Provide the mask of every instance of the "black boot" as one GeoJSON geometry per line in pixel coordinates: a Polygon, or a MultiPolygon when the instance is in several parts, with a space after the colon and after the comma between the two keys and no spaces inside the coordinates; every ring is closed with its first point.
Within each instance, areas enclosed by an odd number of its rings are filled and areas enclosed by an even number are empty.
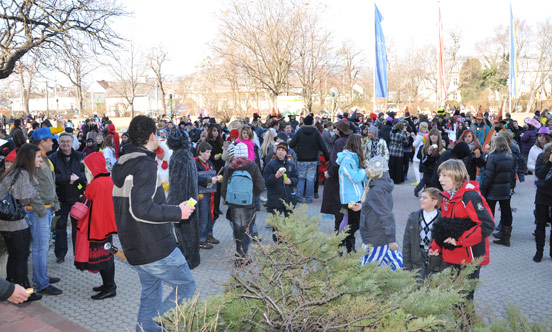
{"type": "Polygon", "coordinates": [[[113,286],[106,286],[106,288],[95,295],[91,296],[92,299],[96,300],[100,300],[116,296],[116,289],[115,285],[111,285],[113,286]]]}
{"type": "Polygon", "coordinates": [[[510,240],[511,236],[512,228],[511,226],[502,226],[501,233],[501,238],[497,240],[494,240],[493,243],[503,245],[509,247],[510,245],[510,240]]]}
{"type": "MultiPolygon", "coordinates": [[[[33,292],[29,297],[27,300],[28,301],[36,301],[42,299],[43,296],[42,295],[35,292],[33,292]]],[[[19,284],[23,287],[27,289],[32,288],[32,287],[29,281],[28,280],[21,283],[19,284]]]]}
{"type": "Polygon", "coordinates": [[[543,253],[542,248],[541,250],[537,250],[537,251],[534,257],[533,256],[533,261],[539,263],[537,262],[541,262],[543,255],[543,253]]]}

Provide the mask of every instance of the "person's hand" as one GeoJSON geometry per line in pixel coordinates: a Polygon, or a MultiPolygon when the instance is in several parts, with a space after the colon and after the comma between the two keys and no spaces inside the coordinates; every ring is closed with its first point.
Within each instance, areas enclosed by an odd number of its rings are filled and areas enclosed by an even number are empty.
{"type": "Polygon", "coordinates": [[[327,171],[324,172],[324,177],[327,179],[330,177],[327,171]]]}
{"type": "Polygon", "coordinates": [[[292,182],[289,178],[284,180],[283,179],[283,183],[286,185],[291,185],[292,183],[292,182]]]}
{"type": "Polygon", "coordinates": [[[437,256],[439,255],[439,251],[437,250],[429,249],[429,255],[433,256],[437,256]]]}
{"type": "Polygon", "coordinates": [[[188,205],[188,201],[181,202],[179,206],[181,210],[181,219],[184,220],[188,219],[195,209],[195,207],[189,206],[188,205]]]}
{"type": "Polygon", "coordinates": [[[65,122],[62,117],[58,117],[56,120],[57,124],[61,126],[65,126],[65,122]]]}
{"type": "Polygon", "coordinates": [[[433,150],[434,150],[433,145],[430,145],[428,149],[428,154],[432,154],[433,150]]]}
{"type": "Polygon", "coordinates": [[[398,246],[397,243],[393,242],[388,244],[390,245],[389,246],[390,250],[394,251],[397,250],[398,250],[398,246]]]}
{"type": "Polygon", "coordinates": [[[356,212],[361,210],[362,208],[362,204],[360,203],[354,203],[354,205],[351,209],[351,210],[356,212]]]}
{"type": "Polygon", "coordinates": [[[275,176],[277,179],[281,177],[286,172],[282,170],[278,170],[275,175],[275,176]]]}
{"type": "Polygon", "coordinates": [[[70,177],[70,184],[72,184],[80,178],[75,174],[73,173],[70,177]]]}
{"type": "Polygon", "coordinates": [[[444,243],[448,243],[454,246],[458,245],[456,244],[456,240],[454,238],[450,238],[450,237],[448,238],[443,241],[444,243]]]}
{"type": "Polygon", "coordinates": [[[218,154],[217,154],[214,156],[214,160],[218,160],[222,157],[218,154]]]}
{"type": "Polygon", "coordinates": [[[12,294],[7,300],[12,303],[17,304],[21,303],[26,301],[30,295],[26,291],[26,289],[21,286],[17,284],[15,284],[15,288],[12,294]]]}
{"type": "Polygon", "coordinates": [[[214,178],[213,176],[211,180],[212,184],[218,183],[217,182],[218,180],[216,176],[214,178]]]}

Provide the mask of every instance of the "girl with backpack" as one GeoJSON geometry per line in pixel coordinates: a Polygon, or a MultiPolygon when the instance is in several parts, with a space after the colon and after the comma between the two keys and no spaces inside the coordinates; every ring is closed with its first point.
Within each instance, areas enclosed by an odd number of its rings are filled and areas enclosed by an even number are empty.
{"type": "Polygon", "coordinates": [[[237,267],[249,264],[251,260],[247,255],[248,250],[251,238],[251,231],[254,224],[256,215],[255,204],[255,195],[259,195],[264,190],[265,182],[259,168],[254,161],[248,158],[248,147],[243,143],[237,143],[234,148],[234,157],[231,163],[224,170],[221,193],[229,208],[228,216],[233,225],[233,233],[236,244],[237,257],[235,263],[237,267]]]}

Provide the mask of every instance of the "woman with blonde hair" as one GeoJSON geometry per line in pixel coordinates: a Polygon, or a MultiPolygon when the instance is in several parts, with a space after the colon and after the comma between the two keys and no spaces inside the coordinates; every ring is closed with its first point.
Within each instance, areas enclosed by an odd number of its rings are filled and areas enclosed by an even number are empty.
{"type": "Polygon", "coordinates": [[[512,230],[512,213],[510,204],[512,183],[515,183],[515,164],[511,150],[505,137],[498,135],[491,140],[491,145],[480,189],[481,193],[486,199],[493,214],[495,217],[495,208],[497,201],[500,205],[501,215],[500,223],[501,227],[501,238],[492,242],[510,247],[510,238],[512,230]]]}
{"type": "MultiPolygon", "coordinates": [[[[494,229],[494,221],[491,210],[479,190],[479,183],[475,181],[470,181],[467,170],[463,162],[457,159],[451,159],[442,163],[438,169],[439,181],[444,191],[440,194],[444,197],[441,206],[442,217],[434,224],[432,232],[432,241],[429,251],[430,255],[436,256],[442,253],[442,257],[446,267],[450,266],[460,271],[463,265],[483,257],[480,266],[489,265],[489,236],[494,229]]],[[[473,279],[479,279],[480,267],[469,277],[473,279]]],[[[468,299],[473,300],[474,290],[468,294],[468,299]]]]}
{"type": "Polygon", "coordinates": [[[273,130],[269,130],[267,131],[266,131],[263,138],[263,142],[261,146],[261,151],[262,159],[266,161],[265,162],[265,166],[268,162],[265,159],[267,155],[267,154],[271,154],[269,150],[274,149],[275,145],[275,140],[276,134],[273,130]]]}
{"type": "Polygon", "coordinates": [[[253,132],[251,128],[247,125],[243,125],[239,130],[239,137],[236,141],[236,145],[238,143],[243,143],[247,146],[248,150],[248,159],[254,161],[256,160],[255,149],[255,144],[253,140],[253,132]]]}

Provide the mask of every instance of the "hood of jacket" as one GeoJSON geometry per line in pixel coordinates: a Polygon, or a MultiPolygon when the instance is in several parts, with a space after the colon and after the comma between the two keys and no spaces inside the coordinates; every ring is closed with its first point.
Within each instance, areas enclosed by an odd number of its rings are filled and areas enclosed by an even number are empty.
{"type": "Polygon", "coordinates": [[[313,125],[302,125],[300,128],[303,134],[306,135],[312,135],[319,130],[313,125]]]}
{"type": "Polygon", "coordinates": [[[453,152],[454,155],[460,159],[461,159],[471,154],[470,149],[468,144],[464,142],[458,142],[454,147],[452,152],[453,152]]]}
{"type": "Polygon", "coordinates": [[[229,166],[234,169],[238,169],[245,168],[250,164],[255,164],[255,162],[247,158],[243,157],[238,157],[240,158],[234,158],[230,164],[229,166]]]}
{"type": "Polygon", "coordinates": [[[344,159],[347,158],[351,158],[355,161],[358,166],[359,162],[359,159],[357,154],[351,151],[347,150],[343,150],[342,152],[338,152],[337,155],[336,163],[340,165],[341,165],[344,159]]]}
{"type": "Polygon", "coordinates": [[[116,130],[115,126],[113,123],[109,125],[108,128],[108,132],[115,132],[116,130]]]}
{"type": "Polygon", "coordinates": [[[112,174],[112,179],[114,183],[117,187],[122,187],[127,176],[136,166],[138,162],[144,161],[148,161],[155,165],[155,153],[145,148],[145,147],[136,145],[131,143],[125,146],[125,153],[118,161],[113,167],[112,174]]]}
{"type": "Polygon", "coordinates": [[[372,189],[377,186],[378,187],[389,193],[391,193],[394,187],[394,183],[391,179],[389,175],[389,172],[384,172],[382,176],[380,178],[371,180],[369,185],[370,189],[372,189]]]}
{"type": "Polygon", "coordinates": [[[83,160],[85,164],[91,172],[95,178],[98,174],[102,174],[109,173],[107,169],[106,168],[106,161],[104,156],[102,152],[95,152],[90,154],[86,157],[83,160]]]}

